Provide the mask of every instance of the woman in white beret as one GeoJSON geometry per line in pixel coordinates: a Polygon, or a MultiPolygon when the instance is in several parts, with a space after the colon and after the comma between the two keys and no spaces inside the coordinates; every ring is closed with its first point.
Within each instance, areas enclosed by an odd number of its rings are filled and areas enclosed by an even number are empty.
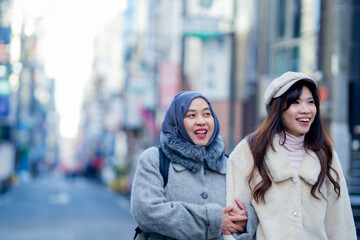
{"type": "MultiPolygon", "coordinates": [[[[238,144],[230,156],[227,171],[227,204],[233,204],[234,199],[237,198],[244,203],[251,203],[255,209],[259,222],[255,239],[278,240],[287,239],[314,239],[318,240],[327,239],[356,239],[356,232],[347,187],[338,156],[334,149],[334,145],[321,120],[319,95],[316,81],[303,73],[293,72],[287,72],[272,81],[265,93],[264,100],[267,110],[267,115],[259,128],[248,136],[238,144]]],[[[233,239],[230,235],[225,239],[233,239]]]]}

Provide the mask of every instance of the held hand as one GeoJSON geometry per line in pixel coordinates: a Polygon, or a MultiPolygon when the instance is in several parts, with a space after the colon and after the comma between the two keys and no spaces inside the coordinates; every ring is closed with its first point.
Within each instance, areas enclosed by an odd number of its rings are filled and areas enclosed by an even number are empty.
{"type": "Polygon", "coordinates": [[[235,208],[232,206],[228,206],[224,208],[223,209],[223,221],[221,233],[225,235],[229,235],[233,233],[244,232],[244,228],[237,222],[246,222],[247,218],[246,216],[239,214],[240,209],[235,208]]]}
{"type": "Polygon", "coordinates": [[[231,209],[229,215],[236,215],[247,216],[247,213],[245,208],[243,204],[237,199],[235,199],[235,202],[239,208],[233,207],[232,211],[231,209]]]}
{"type": "Polygon", "coordinates": [[[244,210],[246,214],[246,210],[245,207],[242,202],[241,202],[236,198],[235,197],[235,202],[241,210],[244,210]]]}
{"type": "MultiPolygon", "coordinates": [[[[237,199],[235,199],[235,202],[239,208],[234,207],[231,211],[229,211],[228,215],[231,216],[243,216],[247,217],[247,213],[245,208],[243,204],[237,199]]],[[[247,218],[244,220],[242,220],[234,222],[236,224],[241,227],[241,228],[245,230],[247,222],[247,218]]]]}

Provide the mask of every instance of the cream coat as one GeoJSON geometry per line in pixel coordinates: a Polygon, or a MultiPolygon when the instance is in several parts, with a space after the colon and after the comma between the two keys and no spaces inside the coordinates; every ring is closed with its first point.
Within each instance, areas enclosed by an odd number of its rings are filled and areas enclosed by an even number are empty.
{"type": "MultiPolygon", "coordinates": [[[[265,194],[266,205],[262,202],[256,203],[252,197],[251,191],[248,185],[248,177],[253,165],[253,158],[248,144],[246,140],[241,141],[230,156],[227,171],[227,204],[233,204],[234,198],[238,198],[244,203],[251,203],[254,207],[259,220],[257,231],[256,239],[277,240],[291,240],[295,239],[302,240],[343,239],[349,240],[356,239],[356,232],[347,188],[345,180],[337,154],[334,152],[332,167],[339,173],[340,179],[341,195],[338,199],[330,181],[327,177],[322,185],[321,192],[326,196],[327,202],[323,199],[319,200],[313,198],[310,192],[312,186],[316,181],[320,172],[320,165],[315,153],[310,151],[305,157],[301,167],[297,174],[293,169],[286,155],[285,149],[279,143],[279,136],[275,135],[273,143],[276,151],[275,153],[270,147],[265,157],[266,164],[270,172],[270,177],[272,181],[272,185],[265,194]]],[[[261,180],[258,175],[252,187],[261,180]]],[[[233,239],[230,235],[224,239],[233,239]]]]}

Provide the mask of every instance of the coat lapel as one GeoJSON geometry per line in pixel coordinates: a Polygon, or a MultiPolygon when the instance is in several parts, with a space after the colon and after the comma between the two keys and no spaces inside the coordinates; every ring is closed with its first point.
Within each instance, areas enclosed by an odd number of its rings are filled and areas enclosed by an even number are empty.
{"type": "Polygon", "coordinates": [[[307,151],[309,152],[306,154],[302,164],[299,170],[298,175],[302,178],[307,182],[312,185],[314,185],[316,182],[320,173],[321,169],[320,163],[315,153],[311,151],[307,151]]]}
{"type": "Polygon", "coordinates": [[[270,147],[265,156],[265,161],[268,167],[270,174],[275,182],[278,182],[283,181],[292,177],[296,174],[295,173],[287,157],[285,149],[280,145],[280,140],[279,135],[275,135],[274,137],[273,144],[275,151],[270,147]]]}
{"type": "MultiPolygon", "coordinates": [[[[270,147],[265,156],[265,161],[268,167],[270,174],[275,182],[279,182],[297,176],[287,156],[286,151],[283,146],[280,145],[280,138],[278,134],[274,136],[273,144],[275,151],[270,147]]],[[[298,172],[298,176],[313,186],[316,182],[320,173],[321,167],[318,159],[315,153],[311,151],[308,151],[298,172]]]]}

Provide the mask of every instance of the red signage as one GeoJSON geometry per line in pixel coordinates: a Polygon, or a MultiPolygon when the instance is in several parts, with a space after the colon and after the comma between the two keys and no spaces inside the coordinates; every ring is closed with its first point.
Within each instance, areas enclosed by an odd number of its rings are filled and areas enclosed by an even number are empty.
{"type": "Polygon", "coordinates": [[[9,50],[9,44],[6,44],[0,43],[0,64],[4,64],[8,62],[10,57],[9,50]]]}
{"type": "Polygon", "coordinates": [[[160,72],[159,76],[160,100],[159,98],[160,106],[163,109],[167,109],[171,102],[174,96],[179,92],[180,88],[180,76],[181,74],[180,65],[181,64],[168,61],[165,61],[160,64],[160,67],[159,72],[160,72]]]}

